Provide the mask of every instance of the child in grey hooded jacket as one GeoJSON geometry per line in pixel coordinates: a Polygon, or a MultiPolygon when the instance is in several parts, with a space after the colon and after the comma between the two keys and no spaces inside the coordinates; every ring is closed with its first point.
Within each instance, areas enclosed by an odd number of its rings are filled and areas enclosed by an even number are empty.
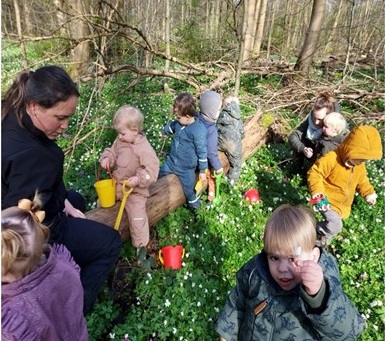
{"type": "Polygon", "coordinates": [[[272,214],[266,225],[264,235],[264,250],[250,260],[236,273],[236,285],[230,293],[216,325],[221,341],[252,340],[279,340],[302,341],[308,340],[337,341],[355,340],[362,332],[365,327],[365,321],[342,289],[340,277],[336,259],[328,252],[315,246],[316,236],[316,222],[313,212],[307,207],[284,205],[277,208],[272,214]]]}
{"type": "Polygon", "coordinates": [[[229,161],[230,167],[227,176],[228,181],[232,184],[234,184],[239,180],[242,164],[242,140],[244,136],[244,129],[243,122],[241,118],[241,112],[238,97],[230,95],[224,99],[223,105],[224,105],[217,121],[218,139],[218,149],[225,153],[229,161]]]}
{"type": "Polygon", "coordinates": [[[208,194],[207,203],[210,204],[215,198],[216,181],[215,176],[223,173],[223,168],[218,155],[218,133],[216,125],[216,122],[218,118],[222,104],[222,98],[220,94],[214,91],[208,90],[203,93],[200,97],[199,104],[200,110],[197,114],[198,119],[205,125],[207,133],[206,134],[208,167],[207,177],[208,187],[208,194]]]}

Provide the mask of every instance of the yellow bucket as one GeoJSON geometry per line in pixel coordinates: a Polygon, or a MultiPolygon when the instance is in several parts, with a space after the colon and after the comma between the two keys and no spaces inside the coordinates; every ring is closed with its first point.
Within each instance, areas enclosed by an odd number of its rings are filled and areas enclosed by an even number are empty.
{"type": "Polygon", "coordinates": [[[110,173],[111,179],[99,180],[100,170],[99,168],[98,179],[98,181],[94,184],[98,197],[101,207],[105,208],[109,208],[115,204],[116,196],[116,183],[108,169],[109,173],[110,173]]]}

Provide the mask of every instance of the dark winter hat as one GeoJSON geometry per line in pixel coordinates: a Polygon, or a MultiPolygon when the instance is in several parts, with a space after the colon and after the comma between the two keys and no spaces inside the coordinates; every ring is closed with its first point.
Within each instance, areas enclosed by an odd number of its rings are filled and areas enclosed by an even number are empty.
{"type": "Polygon", "coordinates": [[[205,91],[201,96],[199,102],[200,109],[201,113],[205,120],[209,121],[210,122],[215,122],[218,118],[220,112],[220,108],[222,104],[222,100],[221,95],[214,91],[205,91]]]}

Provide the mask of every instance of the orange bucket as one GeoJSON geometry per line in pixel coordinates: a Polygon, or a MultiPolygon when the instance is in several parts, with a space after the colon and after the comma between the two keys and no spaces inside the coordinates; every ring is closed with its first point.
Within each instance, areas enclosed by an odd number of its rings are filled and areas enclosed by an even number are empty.
{"type": "Polygon", "coordinates": [[[166,246],[162,248],[159,252],[159,258],[165,269],[166,268],[176,270],[180,269],[182,266],[182,260],[184,257],[185,252],[184,248],[180,245],[173,246],[169,245],[171,246],[166,246]]]}
{"type": "Polygon", "coordinates": [[[94,186],[96,190],[101,207],[106,208],[112,207],[115,203],[116,197],[116,182],[113,178],[109,168],[107,168],[108,171],[111,179],[99,180],[100,176],[101,167],[100,166],[98,173],[97,180],[94,186]]]}

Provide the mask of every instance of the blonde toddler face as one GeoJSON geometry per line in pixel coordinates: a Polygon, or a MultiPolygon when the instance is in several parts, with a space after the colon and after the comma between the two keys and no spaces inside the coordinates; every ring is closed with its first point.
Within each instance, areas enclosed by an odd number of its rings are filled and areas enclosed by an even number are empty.
{"type": "Polygon", "coordinates": [[[338,133],[336,129],[327,124],[324,124],[323,129],[323,133],[325,136],[332,137],[338,135],[338,133]]]}

